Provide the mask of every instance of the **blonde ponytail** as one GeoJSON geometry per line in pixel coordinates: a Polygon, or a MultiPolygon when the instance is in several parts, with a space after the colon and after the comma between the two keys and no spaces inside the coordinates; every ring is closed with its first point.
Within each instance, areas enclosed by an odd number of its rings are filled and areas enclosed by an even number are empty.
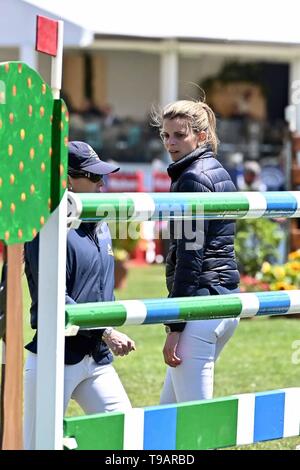
{"type": "Polygon", "coordinates": [[[201,103],[203,109],[206,111],[207,115],[208,122],[207,131],[207,141],[211,146],[214,153],[217,153],[218,145],[219,142],[216,131],[216,118],[214,113],[210,107],[205,103],[201,103]]]}

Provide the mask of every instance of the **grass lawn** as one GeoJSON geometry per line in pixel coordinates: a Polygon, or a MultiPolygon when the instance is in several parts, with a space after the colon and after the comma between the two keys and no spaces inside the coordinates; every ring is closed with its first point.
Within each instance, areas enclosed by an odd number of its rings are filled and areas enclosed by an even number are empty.
{"type": "MultiPolygon", "coordinates": [[[[261,318],[250,320],[242,320],[233,338],[226,347],[216,365],[215,380],[215,397],[225,396],[233,394],[269,390],[295,386],[300,386],[300,365],[293,365],[291,359],[293,351],[292,344],[295,340],[300,340],[300,320],[293,320],[261,318]]],[[[135,339],[137,351],[124,358],[116,358],[114,362],[116,368],[134,406],[157,405],[165,374],[165,368],[161,352],[165,336],[164,329],[161,325],[123,327],[119,329],[135,339]]],[[[166,297],[163,266],[152,266],[148,267],[131,267],[128,284],[124,290],[115,292],[117,299],[131,299],[161,297],[166,297]]],[[[244,449],[294,449],[300,442],[300,437],[273,441],[242,447],[244,449]]],[[[75,415],[82,414],[81,410],[73,400],[68,409],[68,415],[75,415]]],[[[31,338],[31,331],[26,318],[25,339],[31,338]]],[[[28,313],[28,293],[25,293],[24,309],[28,313]]]]}

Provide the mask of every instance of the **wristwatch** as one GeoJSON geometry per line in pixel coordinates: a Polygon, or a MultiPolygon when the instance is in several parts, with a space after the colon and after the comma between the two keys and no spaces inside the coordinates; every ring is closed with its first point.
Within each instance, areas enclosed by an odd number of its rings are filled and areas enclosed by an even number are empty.
{"type": "Polygon", "coordinates": [[[171,328],[169,327],[171,326],[166,325],[165,328],[165,332],[168,334],[172,332],[171,328]]]}
{"type": "Polygon", "coordinates": [[[105,329],[102,335],[102,338],[104,341],[109,338],[113,330],[113,328],[112,327],[109,327],[105,328],[105,329]]]}

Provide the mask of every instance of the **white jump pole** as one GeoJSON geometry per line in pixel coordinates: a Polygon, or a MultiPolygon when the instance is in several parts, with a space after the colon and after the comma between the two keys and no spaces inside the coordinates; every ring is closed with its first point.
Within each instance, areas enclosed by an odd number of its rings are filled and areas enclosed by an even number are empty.
{"type": "MultiPolygon", "coordinates": [[[[39,264],[39,285],[38,326],[38,354],[37,377],[36,424],[35,448],[41,450],[62,450],[63,434],[63,407],[64,385],[64,334],[65,302],[66,252],[67,218],[67,191],[60,203],[40,233],[39,264]]],[[[57,55],[52,57],[51,74],[51,86],[54,98],[59,99],[61,86],[63,43],[63,21],[58,21],[58,40],[57,55]]]]}

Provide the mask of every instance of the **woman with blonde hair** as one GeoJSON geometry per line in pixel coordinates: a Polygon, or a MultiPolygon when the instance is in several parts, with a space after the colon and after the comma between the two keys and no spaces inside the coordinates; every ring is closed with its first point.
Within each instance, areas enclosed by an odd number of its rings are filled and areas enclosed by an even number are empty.
{"type": "MultiPolygon", "coordinates": [[[[167,105],[162,111],[153,113],[153,124],[158,127],[165,147],[173,162],[167,170],[171,180],[171,192],[220,192],[237,191],[228,173],[216,158],[218,142],[216,131],[216,118],[210,107],[202,101],[178,101],[167,105]]],[[[170,231],[170,244],[166,262],[166,280],[170,297],[184,297],[226,294],[238,292],[239,276],[234,251],[235,221],[219,219],[202,221],[201,228],[198,220],[193,221],[192,231],[195,241],[191,245],[191,233],[186,233],[185,222],[171,222],[170,231]]],[[[165,363],[169,366],[161,395],[160,404],[213,398],[214,364],[221,351],[237,327],[238,320],[233,318],[223,319],[182,322],[171,322],[166,325],[167,336],[163,350],[165,363]]]]}

